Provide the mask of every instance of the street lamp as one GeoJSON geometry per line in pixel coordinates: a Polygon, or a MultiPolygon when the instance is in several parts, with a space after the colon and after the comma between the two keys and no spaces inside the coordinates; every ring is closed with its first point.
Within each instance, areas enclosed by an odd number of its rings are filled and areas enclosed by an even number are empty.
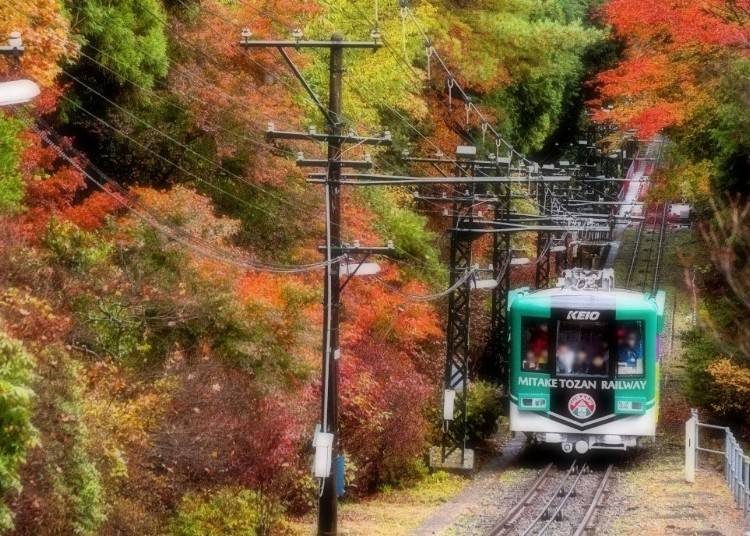
{"type": "Polygon", "coordinates": [[[0,106],[10,106],[29,102],[40,94],[40,88],[35,82],[25,79],[0,83],[0,106]]]}
{"type": "MultiPolygon", "coordinates": [[[[0,106],[10,106],[29,102],[40,94],[40,89],[38,85],[30,80],[22,79],[22,80],[0,83],[0,106]]],[[[5,56],[11,56],[17,58],[21,56],[25,50],[20,32],[13,32],[8,36],[7,45],[0,45],[0,55],[5,56]]]]}

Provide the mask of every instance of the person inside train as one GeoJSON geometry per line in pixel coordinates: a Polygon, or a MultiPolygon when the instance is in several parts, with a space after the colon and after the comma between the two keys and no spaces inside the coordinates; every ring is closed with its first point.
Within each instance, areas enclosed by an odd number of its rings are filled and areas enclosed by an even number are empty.
{"type": "Polygon", "coordinates": [[[640,371],[642,367],[642,349],[639,338],[639,335],[635,329],[623,329],[618,331],[618,369],[634,373],[640,371]]]}
{"type": "Polygon", "coordinates": [[[607,375],[607,361],[606,354],[602,353],[597,353],[592,359],[587,373],[594,375],[607,375]]]}
{"type": "Polygon", "coordinates": [[[547,370],[549,359],[548,345],[549,341],[549,335],[548,326],[545,322],[531,329],[527,332],[528,342],[527,347],[525,368],[528,370],[547,370]]]}
{"type": "Polygon", "coordinates": [[[580,347],[575,353],[574,361],[572,369],[572,373],[577,374],[588,374],[589,370],[590,362],[589,353],[586,348],[580,347]]]}
{"type": "Polygon", "coordinates": [[[576,358],[574,350],[568,344],[560,344],[557,349],[556,355],[557,361],[557,372],[560,374],[569,374],[573,373],[576,358]]]}

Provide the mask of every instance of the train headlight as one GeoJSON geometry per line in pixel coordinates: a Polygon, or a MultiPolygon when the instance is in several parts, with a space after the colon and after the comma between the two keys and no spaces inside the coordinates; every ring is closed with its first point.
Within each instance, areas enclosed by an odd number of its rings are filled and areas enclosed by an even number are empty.
{"type": "Polygon", "coordinates": [[[618,413],[625,413],[640,414],[644,413],[644,405],[643,401],[639,400],[618,400],[616,405],[616,409],[618,413]]]}
{"type": "Polygon", "coordinates": [[[520,397],[521,409],[530,410],[534,411],[537,410],[547,410],[547,399],[543,397],[525,396],[520,397]]]}

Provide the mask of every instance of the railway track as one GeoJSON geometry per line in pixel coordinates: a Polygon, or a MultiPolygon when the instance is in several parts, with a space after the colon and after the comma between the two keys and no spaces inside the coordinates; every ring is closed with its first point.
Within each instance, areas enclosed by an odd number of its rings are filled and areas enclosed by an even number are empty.
{"type": "MultiPolygon", "coordinates": [[[[529,488],[515,505],[487,532],[487,536],[506,536],[510,535],[531,536],[539,536],[545,534],[570,534],[577,536],[594,533],[596,526],[596,514],[603,501],[607,484],[612,474],[613,468],[610,464],[597,483],[592,493],[587,493],[582,486],[583,481],[591,474],[595,477],[597,473],[590,471],[588,466],[573,462],[567,471],[555,471],[551,463],[541,470],[529,488]],[[582,511],[582,516],[576,515],[582,511]],[[579,517],[577,522],[573,517],[579,517]]],[[[590,478],[586,484],[591,485],[590,478]]]]}
{"type": "Polygon", "coordinates": [[[595,520],[597,510],[601,507],[603,500],[606,487],[614,467],[610,464],[605,471],[588,507],[584,516],[573,533],[573,536],[580,536],[594,531],[596,527],[595,520]]]}

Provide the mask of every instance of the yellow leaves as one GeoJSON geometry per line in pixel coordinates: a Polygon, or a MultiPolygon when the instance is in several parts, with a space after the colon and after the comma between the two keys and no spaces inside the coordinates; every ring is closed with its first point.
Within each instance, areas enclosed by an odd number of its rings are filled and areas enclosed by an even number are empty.
{"type": "Polygon", "coordinates": [[[676,163],[659,175],[659,179],[664,179],[666,194],[660,198],[664,199],[683,199],[689,202],[699,202],[708,200],[711,195],[711,185],[714,168],[711,162],[706,160],[702,160],[698,162],[676,163]]]}
{"type": "Polygon", "coordinates": [[[739,413],[747,417],[750,413],[750,369],[737,365],[727,358],[722,357],[708,365],[706,371],[721,392],[717,398],[718,401],[712,404],[713,409],[721,413],[739,413]]]}
{"type": "MultiPolygon", "coordinates": [[[[21,69],[24,76],[32,78],[44,88],[51,87],[60,71],[59,63],[62,58],[76,56],[78,48],[75,43],[68,41],[70,29],[69,22],[65,16],[63,3],[59,0],[21,0],[13,3],[9,10],[7,5],[0,14],[0,40],[14,31],[19,31],[23,39],[25,51],[20,60],[21,69]]],[[[0,74],[5,75],[9,74],[13,67],[14,59],[0,60],[0,74]]]]}
{"type": "Polygon", "coordinates": [[[214,243],[220,243],[237,233],[241,225],[239,221],[234,219],[216,216],[211,199],[183,186],[177,186],[164,192],[148,188],[137,188],[133,191],[141,201],[170,221],[179,225],[192,234],[214,243]]]}
{"type": "Polygon", "coordinates": [[[166,409],[177,382],[175,378],[162,378],[147,386],[121,376],[125,374],[113,365],[104,370],[100,366],[91,391],[85,399],[84,412],[87,421],[91,423],[92,435],[96,435],[106,450],[114,452],[126,447],[144,448],[148,446],[151,432],[157,427],[166,409]],[[119,385],[120,389],[112,390],[112,385],[119,385]]]}

